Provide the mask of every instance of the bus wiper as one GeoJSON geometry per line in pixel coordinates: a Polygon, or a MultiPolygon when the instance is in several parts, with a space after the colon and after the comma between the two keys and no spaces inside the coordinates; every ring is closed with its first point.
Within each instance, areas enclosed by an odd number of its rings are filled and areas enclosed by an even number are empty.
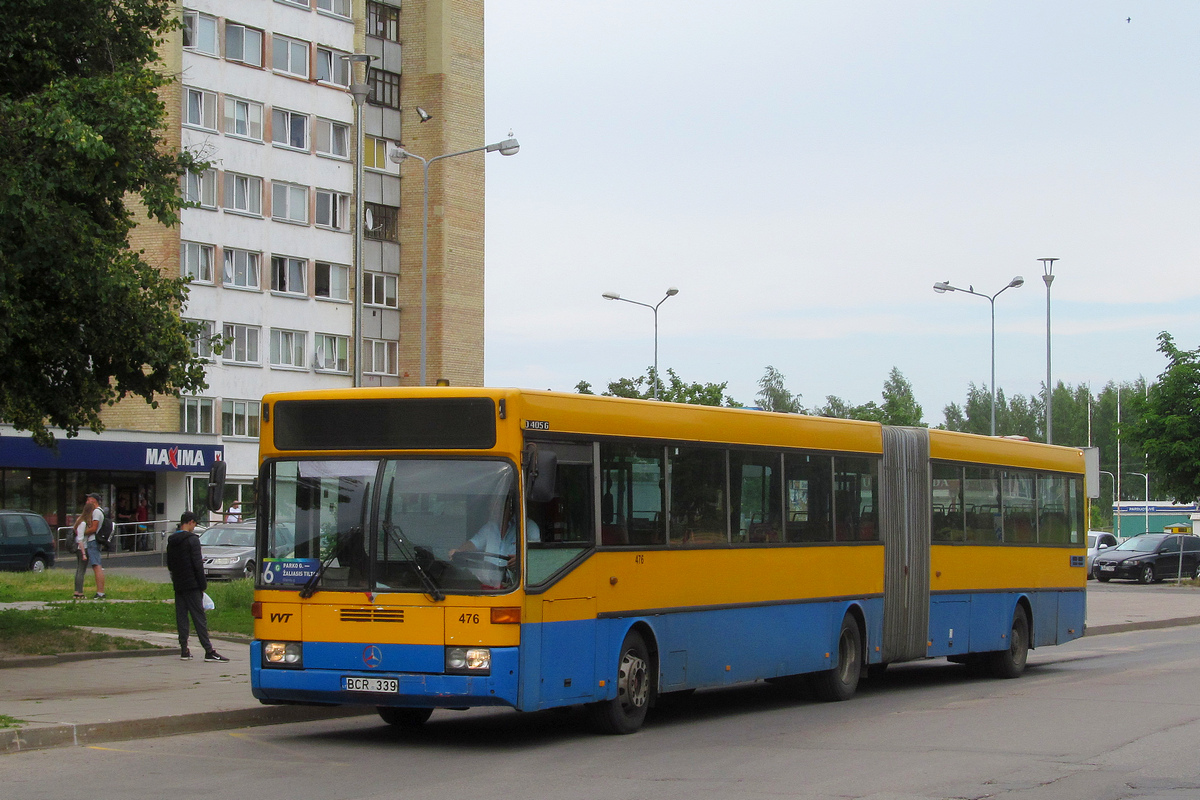
{"type": "MultiPolygon", "coordinates": [[[[306,599],[314,594],[323,574],[333,561],[340,555],[344,541],[349,537],[339,533],[335,539],[330,555],[323,561],[316,572],[308,580],[299,592],[299,597],[306,599]]],[[[350,528],[345,534],[351,534],[362,530],[359,528],[350,528]]]]}
{"type": "Polygon", "coordinates": [[[402,531],[391,523],[386,521],[381,524],[388,537],[395,545],[400,552],[401,556],[410,562],[425,588],[429,596],[435,601],[441,601],[445,599],[445,595],[434,580],[419,563],[418,555],[409,544],[402,537],[402,531]]]}

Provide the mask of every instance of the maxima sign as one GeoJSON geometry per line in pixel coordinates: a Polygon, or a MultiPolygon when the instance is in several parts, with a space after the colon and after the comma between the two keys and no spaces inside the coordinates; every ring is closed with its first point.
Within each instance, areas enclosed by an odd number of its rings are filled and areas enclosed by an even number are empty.
{"type": "Polygon", "coordinates": [[[214,461],[223,460],[223,446],[161,442],[138,442],[70,439],[58,437],[54,448],[38,447],[29,437],[1,436],[0,441],[0,467],[25,468],[149,471],[188,472],[207,472],[214,461]]]}

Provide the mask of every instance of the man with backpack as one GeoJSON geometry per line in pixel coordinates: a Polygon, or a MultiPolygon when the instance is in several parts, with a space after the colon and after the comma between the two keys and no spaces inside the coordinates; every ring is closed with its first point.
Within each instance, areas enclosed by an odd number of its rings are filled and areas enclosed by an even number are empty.
{"type": "Polygon", "coordinates": [[[107,530],[111,532],[111,522],[106,520],[106,516],[100,506],[101,498],[98,493],[89,493],[83,512],[88,521],[85,533],[85,547],[87,564],[94,570],[97,590],[94,599],[105,599],[105,582],[104,571],[101,565],[101,543],[100,538],[104,535],[106,523],[107,530]]]}

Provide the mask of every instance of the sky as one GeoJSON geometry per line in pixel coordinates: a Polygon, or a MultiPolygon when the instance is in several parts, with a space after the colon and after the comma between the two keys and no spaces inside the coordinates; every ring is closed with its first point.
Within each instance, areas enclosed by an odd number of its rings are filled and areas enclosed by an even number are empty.
{"type": "Polygon", "coordinates": [[[522,145],[516,157],[487,156],[485,383],[571,392],[582,379],[601,392],[610,380],[643,374],[654,358],[654,316],[649,309],[601,298],[605,291],[652,305],[679,288],[658,310],[658,360],[688,382],[728,382],[727,394],[751,406],[767,366],[775,367],[809,408],[833,394],[854,405],[877,399],[893,366],[910,381],[928,423],[939,424],[948,402],[964,403],[969,382],[987,386],[991,367],[989,301],[962,293],[935,293],[937,280],[992,295],[1020,275],[1026,283],[995,298],[996,385],[1010,395],[1039,393],[1046,377],[1046,290],[1040,257],[1056,257],[1051,295],[1052,379],[1074,385],[1153,378],[1166,366],[1155,337],[1166,329],[1184,349],[1200,347],[1200,4],[1193,0],[942,2],[755,0],[486,0],[486,137],[497,142],[511,129],[522,145]]]}

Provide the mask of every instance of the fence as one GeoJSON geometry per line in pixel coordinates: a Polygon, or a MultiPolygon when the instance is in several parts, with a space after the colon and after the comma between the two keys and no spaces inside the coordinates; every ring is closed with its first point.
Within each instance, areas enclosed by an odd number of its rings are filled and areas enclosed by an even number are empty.
{"type": "MultiPolygon", "coordinates": [[[[154,520],[143,522],[132,522],[114,523],[113,537],[108,552],[165,552],[166,537],[177,528],[178,522],[170,520],[154,520]]],[[[74,527],[58,527],[57,532],[59,553],[72,554],[74,550],[74,527]]]]}

